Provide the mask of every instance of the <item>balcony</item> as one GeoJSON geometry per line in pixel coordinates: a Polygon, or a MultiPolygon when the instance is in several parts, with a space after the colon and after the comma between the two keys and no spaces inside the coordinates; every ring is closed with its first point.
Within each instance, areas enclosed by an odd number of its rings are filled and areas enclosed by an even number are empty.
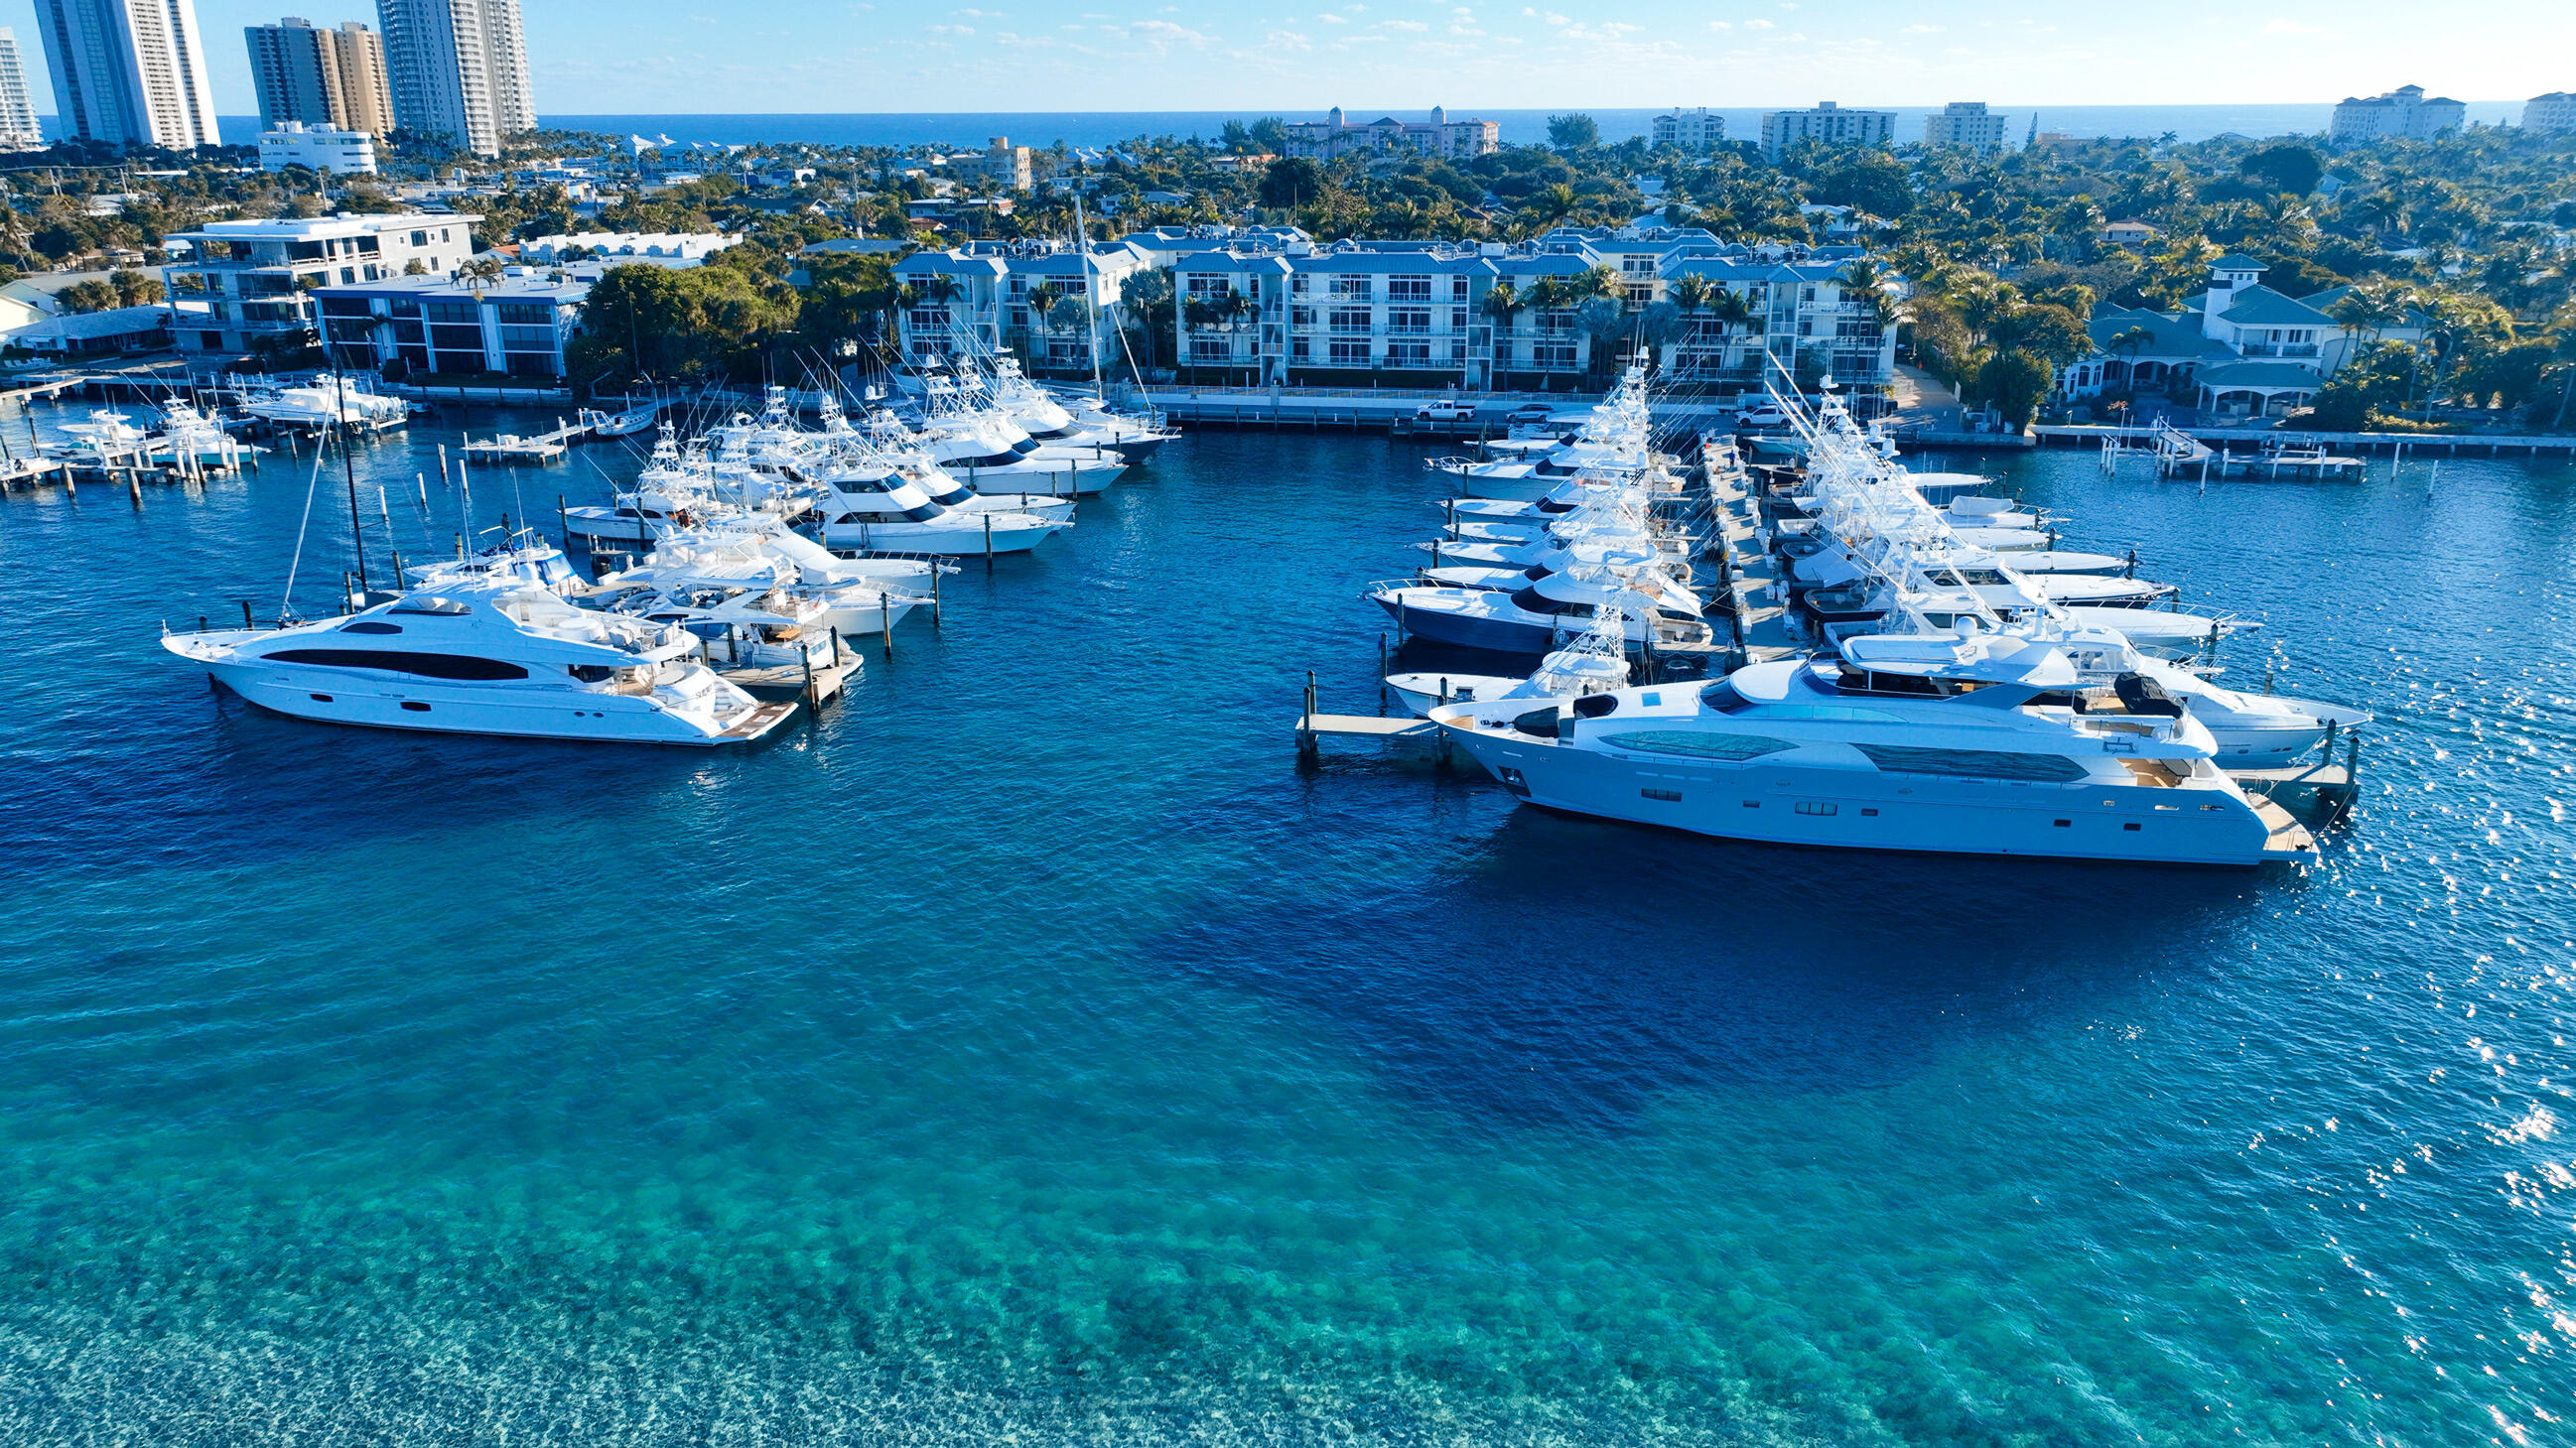
{"type": "Polygon", "coordinates": [[[2241,350],[2241,355],[2247,358],[2313,359],[2320,355],[2320,347],[2315,344],[2248,343],[2241,350]]]}

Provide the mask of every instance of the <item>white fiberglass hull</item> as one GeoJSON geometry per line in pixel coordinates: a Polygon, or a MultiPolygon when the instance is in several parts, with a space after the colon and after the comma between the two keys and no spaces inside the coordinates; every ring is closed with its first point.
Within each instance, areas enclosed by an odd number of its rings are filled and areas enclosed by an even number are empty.
{"type": "Polygon", "coordinates": [[[1743,841],[1872,850],[2248,867],[2264,863],[2270,829],[2252,807],[2228,792],[2097,783],[2047,785],[1783,765],[1773,761],[1734,762],[1656,754],[1638,759],[1532,738],[1512,729],[1479,729],[1468,723],[1448,725],[1452,739],[1522,800],[1548,808],[1743,841]]]}
{"type": "Polygon", "coordinates": [[[931,522],[850,523],[826,525],[823,540],[826,546],[902,555],[957,557],[1013,554],[1033,550],[1066,525],[1019,514],[955,512],[931,522]]]}
{"type": "Polygon", "coordinates": [[[873,598],[865,603],[830,606],[823,615],[825,622],[836,632],[847,638],[861,638],[880,635],[928,600],[905,594],[888,592],[881,607],[873,598]]]}
{"type": "Polygon", "coordinates": [[[1418,717],[1427,716],[1436,705],[1446,702],[1479,702],[1497,699],[1528,682],[1523,678],[1425,672],[1390,674],[1383,682],[1408,712],[1418,717]]]}
{"type": "Polygon", "coordinates": [[[668,709],[655,696],[564,688],[518,688],[452,684],[416,677],[369,677],[373,672],[267,664],[207,662],[208,672],[238,695],[273,712],[315,722],[428,732],[582,741],[708,747],[753,741],[772,731],[793,712],[793,705],[765,705],[726,721],[706,712],[668,709]]]}
{"type": "Polygon", "coordinates": [[[942,463],[943,469],[979,493],[1018,492],[1065,498],[1095,496],[1103,492],[1123,474],[1127,464],[1114,456],[1103,459],[1055,458],[1041,456],[990,467],[966,463],[942,463]]]}

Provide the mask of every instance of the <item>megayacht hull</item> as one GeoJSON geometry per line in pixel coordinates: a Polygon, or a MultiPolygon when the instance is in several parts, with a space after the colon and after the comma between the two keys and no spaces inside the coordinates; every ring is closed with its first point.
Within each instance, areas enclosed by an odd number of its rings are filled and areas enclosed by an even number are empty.
{"type": "Polygon", "coordinates": [[[651,744],[706,747],[749,742],[768,735],[794,711],[794,704],[757,706],[724,729],[708,728],[632,695],[584,695],[570,690],[511,690],[518,698],[490,697],[504,691],[444,689],[422,680],[380,681],[320,670],[283,671],[272,666],[245,667],[211,663],[208,672],[237,695],[269,711],[311,722],[424,732],[603,743],[651,744]]]}
{"type": "Polygon", "coordinates": [[[2093,783],[2048,785],[1953,780],[1855,770],[1828,770],[1752,762],[1742,766],[1659,755],[1636,761],[1498,730],[1448,725],[1452,738],[1521,800],[1547,808],[1747,842],[1924,853],[2059,858],[2131,863],[2251,867],[2266,862],[2269,831],[2261,818],[2231,797],[2214,802],[2208,792],[2093,783]]]}

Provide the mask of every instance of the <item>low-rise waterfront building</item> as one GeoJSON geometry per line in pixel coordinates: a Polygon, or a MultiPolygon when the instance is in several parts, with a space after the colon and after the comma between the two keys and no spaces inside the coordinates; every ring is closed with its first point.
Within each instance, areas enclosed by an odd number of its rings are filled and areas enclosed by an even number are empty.
{"type": "Polygon", "coordinates": [[[2006,119],[2002,114],[1990,112],[1984,102],[1949,102],[1943,111],[1925,116],[1924,141],[1930,145],[1961,146],[1983,153],[2001,149],[2004,143],[2006,119]]]}
{"type": "Polygon", "coordinates": [[[2333,110],[2328,138],[2337,142],[2354,142],[2387,138],[2430,139],[2445,130],[2459,129],[2465,122],[2465,103],[2445,97],[2427,97],[2422,86],[2406,85],[2376,97],[2364,98],[2346,97],[2333,110]]]}
{"type": "Polygon", "coordinates": [[[1658,146],[1674,146],[1693,151],[1703,151],[1724,143],[1724,118],[1704,107],[1678,108],[1654,118],[1652,124],[1652,142],[1658,146]]]}
{"type": "Polygon", "coordinates": [[[1766,381],[1780,382],[1775,366],[1789,369],[1802,383],[1830,376],[1837,385],[1869,393],[1893,380],[1897,322],[1851,284],[1848,271],[1857,254],[1793,257],[1736,249],[1723,254],[1679,254],[1667,262],[1667,296],[1697,303],[1680,306],[1679,329],[1661,352],[1669,376],[1717,390],[1758,391],[1766,381]]]}
{"type": "Polygon", "coordinates": [[[373,137],[366,131],[328,126],[311,126],[290,119],[261,134],[258,143],[262,170],[273,173],[299,166],[316,172],[338,175],[375,174],[378,169],[373,137]]]}
{"type": "Polygon", "coordinates": [[[1776,162],[1784,152],[1805,140],[1833,146],[1883,146],[1892,143],[1896,112],[1890,111],[1845,109],[1829,100],[1811,109],[1773,111],[1764,115],[1762,145],[1765,156],[1776,162]]]}
{"type": "Polygon", "coordinates": [[[1149,266],[1143,254],[1122,243],[1092,243],[1087,256],[1065,242],[977,242],[942,250],[917,251],[896,263],[893,274],[906,291],[897,322],[902,354],[915,365],[950,357],[987,355],[1008,348],[1032,374],[1073,376],[1111,367],[1117,361],[1125,281],[1149,266]],[[1081,304],[1087,286],[1101,313],[1096,330],[1081,304]]]}
{"type": "Polygon", "coordinates": [[[419,271],[436,276],[464,263],[472,254],[475,214],[409,214],[220,221],[166,238],[176,255],[162,272],[171,300],[189,312],[180,322],[177,340],[182,351],[231,354],[301,339],[315,324],[304,292],[319,285],[353,285],[401,275],[418,263],[419,271]]]}
{"type": "Polygon", "coordinates": [[[500,279],[471,283],[442,276],[391,276],[367,283],[321,287],[314,293],[328,345],[343,366],[384,369],[390,376],[506,376],[559,380],[566,375],[565,348],[579,331],[581,306],[591,281],[510,267],[500,279]]]}
{"type": "Polygon", "coordinates": [[[1322,122],[1291,122],[1286,125],[1288,156],[1327,159],[1353,154],[1414,154],[1456,159],[1490,154],[1499,149],[1499,122],[1477,120],[1451,121],[1444,107],[1433,107],[1426,122],[1407,122],[1388,116],[1366,124],[1351,124],[1337,105],[1322,122]]]}
{"type": "Polygon", "coordinates": [[[2561,91],[2536,96],[2527,101],[2520,123],[2522,129],[2543,134],[2576,134],[2576,92],[2561,91]]]}

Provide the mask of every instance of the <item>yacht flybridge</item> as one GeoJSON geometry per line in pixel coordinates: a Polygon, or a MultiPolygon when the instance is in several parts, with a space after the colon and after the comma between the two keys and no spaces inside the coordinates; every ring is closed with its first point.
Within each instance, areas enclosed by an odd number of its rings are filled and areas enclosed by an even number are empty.
{"type": "Polygon", "coordinates": [[[398,729],[536,738],[708,746],[749,742],[771,733],[794,712],[794,704],[762,704],[691,658],[700,645],[682,630],[575,608],[546,589],[512,578],[409,594],[346,617],[276,629],[166,635],[163,644],[253,703],[300,719],[398,729]]]}

